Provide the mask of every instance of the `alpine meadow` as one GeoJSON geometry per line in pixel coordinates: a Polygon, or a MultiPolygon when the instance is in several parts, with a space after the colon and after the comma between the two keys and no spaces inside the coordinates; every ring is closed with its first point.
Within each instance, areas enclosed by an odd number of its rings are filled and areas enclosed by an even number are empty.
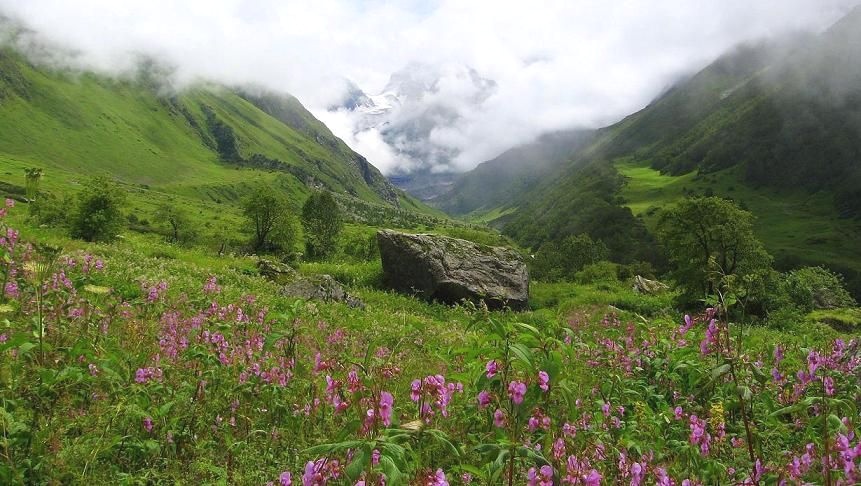
{"type": "Polygon", "coordinates": [[[857,0],[745,0],[593,2],[239,1],[0,0],[0,485],[222,484],[292,486],[861,485],[861,6],[857,0]]]}

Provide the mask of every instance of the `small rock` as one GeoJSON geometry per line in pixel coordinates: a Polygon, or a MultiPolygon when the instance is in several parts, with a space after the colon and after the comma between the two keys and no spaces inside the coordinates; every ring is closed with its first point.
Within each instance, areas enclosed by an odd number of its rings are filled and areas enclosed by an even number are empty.
{"type": "Polygon", "coordinates": [[[298,275],[296,271],[288,265],[279,262],[260,258],[257,263],[260,275],[261,275],[276,283],[283,285],[293,281],[298,275]]]}
{"type": "Polygon", "coordinates": [[[365,308],[364,303],[358,298],[349,294],[339,282],[329,275],[315,275],[317,276],[304,277],[298,278],[282,287],[281,294],[285,296],[310,300],[318,300],[326,302],[339,302],[347,304],[350,308],[365,308]]]}
{"type": "Polygon", "coordinates": [[[638,293],[649,295],[656,294],[667,290],[670,288],[665,284],[656,280],[650,280],[638,275],[634,277],[633,290],[638,293]]]}

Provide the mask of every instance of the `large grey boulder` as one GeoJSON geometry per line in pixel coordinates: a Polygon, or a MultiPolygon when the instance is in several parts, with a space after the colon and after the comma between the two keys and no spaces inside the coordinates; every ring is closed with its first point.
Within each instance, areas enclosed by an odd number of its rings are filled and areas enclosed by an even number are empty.
{"type": "Polygon", "coordinates": [[[389,286],[398,291],[448,303],[457,303],[463,300],[482,301],[490,308],[503,308],[522,309],[528,306],[528,270],[520,255],[511,249],[481,245],[466,240],[427,234],[409,234],[382,229],[377,234],[385,281],[389,286]]]}

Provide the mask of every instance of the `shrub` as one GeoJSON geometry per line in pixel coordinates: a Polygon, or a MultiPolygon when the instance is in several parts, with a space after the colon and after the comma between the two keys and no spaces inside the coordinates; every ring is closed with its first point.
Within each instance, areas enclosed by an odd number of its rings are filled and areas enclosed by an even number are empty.
{"type": "Polygon", "coordinates": [[[600,240],[594,240],[586,234],[582,234],[574,236],[569,236],[560,243],[550,242],[543,244],[536,253],[532,266],[532,273],[536,279],[548,281],[572,280],[576,274],[586,266],[607,259],[609,255],[609,251],[606,245],[600,240]]]}
{"type": "Polygon", "coordinates": [[[191,244],[196,241],[198,232],[195,226],[185,210],[174,203],[163,203],[157,210],[154,217],[162,224],[167,234],[168,241],[175,243],[186,244],[191,244]]]}
{"type": "Polygon", "coordinates": [[[843,277],[823,267],[805,267],[791,271],[783,275],[782,288],[791,303],[803,310],[809,312],[815,309],[824,309],[853,306],[857,304],[844,287],[843,277]]]}
{"type": "Polygon", "coordinates": [[[75,200],[71,197],[65,194],[62,198],[50,193],[40,192],[38,199],[32,200],[29,207],[30,213],[30,218],[38,224],[56,227],[63,227],[70,224],[70,220],[68,208],[75,206],[75,200]]]}
{"type": "Polygon", "coordinates": [[[295,244],[297,233],[295,219],[290,213],[289,206],[284,198],[277,195],[274,190],[266,186],[261,186],[243,202],[243,211],[248,221],[248,225],[252,234],[251,246],[254,251],[261,252],[291,253],[295,244]]]}
{"type": "Polygon", "coordinates": [[[121,210],[126,200],[124,192],[115,184],[104,178],[96,178],[88,183],[78,195],[77,204],[71,220],[71,236],[88,241],[112,241],[124,226],[124,218],[121,210]]]}
{"type": "Polygon", "coordinates": [[[619,265],[608,261],[602,261],[587,265],[580,271],[575,274],[575,282],[583,284],[610,283],[619,281],[619,265]]]}

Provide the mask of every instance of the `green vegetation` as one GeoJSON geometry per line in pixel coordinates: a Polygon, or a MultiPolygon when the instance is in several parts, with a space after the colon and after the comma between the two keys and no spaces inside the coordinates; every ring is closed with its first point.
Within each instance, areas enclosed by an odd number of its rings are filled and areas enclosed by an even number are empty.
{"type": "Polygon", "coordinates": [[[771,267],[771,259],[753,233],[753,215],[737,207],[730,201],[715,197],[685,199],[673,208],[662,213],[658,226],[658,233],[662,243],[667,250],[673,267],[672,276],[691,302],[704,299],[717,292],[723,279],[734,278],[744,281],[763,278],[771,267]]]}
{"type": "Polygon", "coordinates": [[[309,257],[317,259],[324,259],[333,255],[336,249],[337,241],[343,228],[343,221],[341,212],[330,193],[323,191],[312,193],[302,207],[301,221],[304,229],[306,248],[309,257]]]}
{"type": "MultiPolygon", "coordinates": [[[[861,392],[861,314],[839,274],[811,262],[858,269],[857,223],[837,219],[852,191],[752,187],[761,169],[774,162],[763,145],[775,144],[773,99],[758,77],[776,49],[744,50],[716,63],[634,116],[598,133],[567,135],[507,155],[476,173],[498,175],[498,191],[450,201],[459,210],[505,225],[505,235],[445,218],[393,189],[369,163],[338,140],[291,96],[202,85],[171,96],[160,95],[158,65],[143,66],[138,80],[52,72],[29,63],[9,50],[0,50],[0,118],[8,128],[0,139],[0,191],[11,197],[0,210],[0,478],[2,484],[198,484],[487,484],[776,484],[780,482],[850,484],[861,481],[858,396],[861,392]],[[437,233],[492,245],[533,247],[530,311],[489,311],[470,304],[443,307],[386,290],[375,233],[381,228],[437,233]],[[257,253],[274,253],[303,276],[332,275],[365,305],[289,299],[280,283],[259,274],[257,253]],[[671,284],[632,288],[633,276],[656,276],[671,284]],[[515,162],[526,156],[548,162],[532,175],[515,162]],[[293,258],[302,239],[308,259],[293,258]],[[718,135],[738,141],[723,148],[718,135]]],[[[831,169],[851,179],[852,135],[837,127],[844,115],[814,108],[810,119],[783,127],[812,146],[837,136],[831,169]]],[[[792,158],[791,169],[802,175],[819,155],[792,158]]],[[[481,179],[466,177],[460,191],[481,179]]],[[[798,147],[787,141],[777,155],[798,147]]],[[[802,99],[792,113],[810,109],[802,99]]]]}
{"type": "Polygon", "coordinates": [[[70,225],[71,236],[88,241],[109,241],[115,239],[124,224],[122,208],[126,201],[125,195],[117,186],[102,178],[97,178],[87,184],[78,196],[78,201],[71,218],[70,225]]]}
{"type": "Polygon", "coordinates": [[[832,480],[855,480],[845,467],[858,461],[835,447],[856,447],[858,372],[833,357],[858,351],[835,339],[851,339],[832,319],[854,315],[858,311],[834,310],[773,329],[724,320],[724,315],[683,318],[672,309],[674,292],[640,296],[616,278],[617,266],[606,262],[586,266],[578,277],[583,283],[534,283],[531,312],[485,312],[469,307],[448,307],[390,293],[379,287],[379,259],[348,250],[373,232],[367,226],[347,225],[334,261],[300,264],[302,274],[332,273],[367,303],[362,311],[339,303],[297,302],[280,295],[278,286],[256,274],[254,257],[219,255],[207,248],[171,246],[158,234],[127,232],[116,242],[93,244],[69,239],[61,228],[29,227],[24,209],[15,207],[0,223],[20,226],[20,238],[2,243],[3,300],[0,307],[0,422],[4,433],[0,477],[4,483],[131,482],[259,483],[313,480],[332,485],[386,479],[386,484],[432,484],[444,477],[450,484],[523,484],[540,473],[554,482],[590,477],[597,485],[629,475],[636,462],[648,481],[742,482],[751,477],[774,482],[782,474],[810,482],[825,482],[820,467],[828,443],[832,480]],[[807,453],[813,467],[792,471],[792,459],[807,453]],[[821,358],[817,371],[803,381],[793,377],[821,358]],[[829,407],[829,414],[807,414],[807,404],[829,407]],[[760,361],[777,374],[771,379],[757,367],[760,361]],[[23,251],[25,240],[40,243],[35,251],[23,251]],[[538,450],[521,446],[525,442],[547,445],[538,450]],[[64,248],[60,253],[42,249],[44,244],[64,248]],[[726,344],[714,336],[733,336],[726,344]],[[9,268],[26,269],[11,276],[9,268]]]}
{"type": "Polygon", "coordinates": [[[573,280],[576,273],[580,271],[586,266],[605,260],[609,257],[609,251],[602,241],[595,241],[585,234],[567,237],[558,244],[551,242],[544,243],[534,255],[531,267],[531,275],[535,278],[545,281],[573,280]]]}
{"type": "Polygon", "coordinates": [[[688,79],[682,81],[639,112],[590,135],[584,143],[554,154],[552,141],[526,145],[484,164],[463,178],[445,198],[453,213],[472,211],[470,217],[501,229],[520,244],[536,251],[546,242],[558,244],[567,236],[585,234],[608,245],[611,260],[621,263],[648,261],[660,271],[668,270],[653,237],[660,214],[689,196],[716,196],[731,199],[755,216],[754,231],[781,271],[798,267],[823,265],[843,275],[854,296],[861,296],[861,223],[859,208],[861,127],[858,118],[861,80],[859,51],[861,16],[858,9],[819,36],[790,36],[736,48],[688,79]],[[485,179],[506,191],[504,200],[489,190],[486,201],[470,194],[485,179]],[[530,162],[522,167],[537,166],[538,182],[528,170],[515,165],[518,159],[530,162]]]}
{"type": "Polygon", "coordinates": [[[247,219],[252,233],[251,249],[256,252],[291,252],[296,242],[297,230],[294,216],[290,215],[291,210],[286,200],[268,187],[262,186],[243,202],[243,212],[247,219]]]}

